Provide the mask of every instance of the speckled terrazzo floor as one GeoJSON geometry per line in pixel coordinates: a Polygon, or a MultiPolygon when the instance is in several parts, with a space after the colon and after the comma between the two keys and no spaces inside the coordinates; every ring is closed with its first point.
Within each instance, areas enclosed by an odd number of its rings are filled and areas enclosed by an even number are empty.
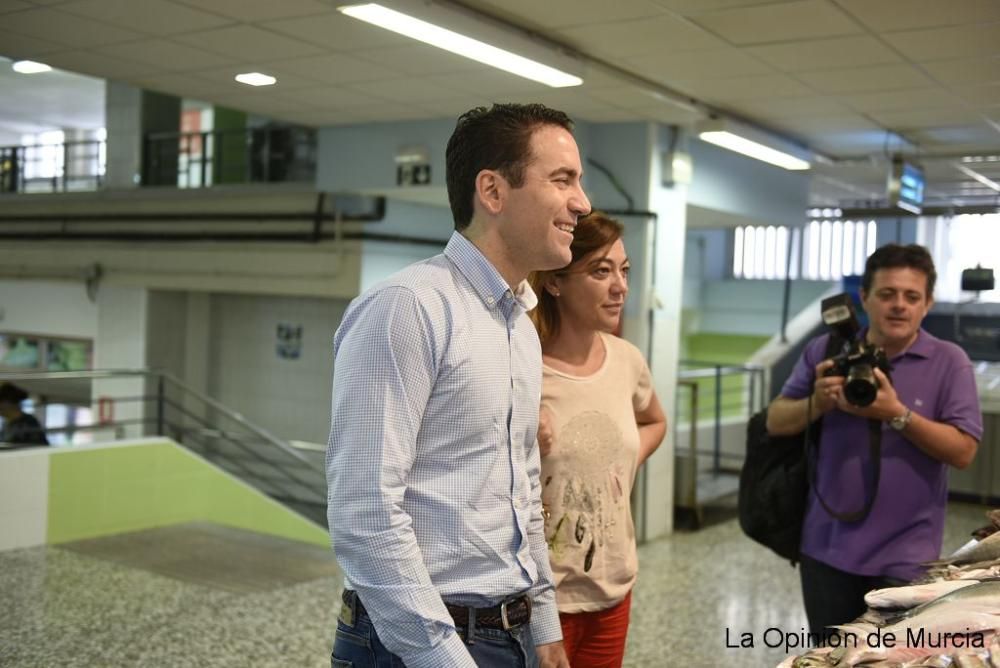
{"type": "MultiPolygon", "coordinates": [[[[0,553],[0,667],[88,666],[325,667],[339,603],[340,578],[329,569],[323,574],[322,556],[298,544],[238,535],[226,528],[215,535],[216,551],[225,552],[225,535],[259,554],[231,564],[244,575],[213,582],[204,574],[218,571],[189,562],[189,568],[201,575],[187,578],[182,572],[155,572],[149,563],[101,553],[111,543],[35,548],[0,553]],[[302,573],[290,577],[285,571],[295,569],[296,555],[303,560],[302,573]],[[261,573],[261,584],[254,587],[253,572],[261,573]],[[266,569],[281,571],[265,578],[266,569]]],[[[795,631],[804,625],[796,570],[743,537],[734,519],[724,519],[695,532],[681,531],[640,548],[641,577],[636,589],[625,666],[704,668],[774,667],[785,655],[784,650],[762,647],[761,633],[770,626],[795,631]],[[735,639],[742,632],[754,633],[758,646],[753,649],[726,649],[726,627],[735,639]]],[[[945,542],[946,552],[964,543],[971,530],[986,523],[982,506],[951,504],[945,542]]],[[[205,525],[198,525],[202,550],[207,543],[205,525]]],[[[160,564],[170,562],[166,552],[159,557],[160,564]]],[[[183,553],[175,532],[175,549],[183,553]]]]}

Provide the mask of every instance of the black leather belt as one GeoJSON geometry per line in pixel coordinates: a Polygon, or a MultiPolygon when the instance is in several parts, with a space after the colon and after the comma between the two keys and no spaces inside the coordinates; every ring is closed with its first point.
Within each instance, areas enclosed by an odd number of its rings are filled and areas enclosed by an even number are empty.
{"type": "MultiPolygon", "coordinates": [[[[482,608],[473,608],[445,603],[446,608],[458,628],[478,627],[505,630],[515,629],[528,623],[531,617],[531,599],[526,595],[520,595],[506,600],[497,606],[482,608]]],[[[343,603],[353,609],[355,619],[358,614],[367,613],[361,601],[355,591],[345,589],[342,594],[343,603]]]]}

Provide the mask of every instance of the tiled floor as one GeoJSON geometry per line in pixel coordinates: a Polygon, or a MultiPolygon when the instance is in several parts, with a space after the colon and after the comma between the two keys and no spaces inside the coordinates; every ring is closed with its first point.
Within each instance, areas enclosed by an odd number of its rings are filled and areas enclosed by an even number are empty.
{"type": "MultiPolygon", "coordinates": [[[[329,647],[339,605],[339,577],[325,550],[210,525],[184,526],[58,547],[24,549],[0,553],[0,666],[48,668],[52,666],[267,667],[329,666],[329,647]]],[[[804,625],[796,570],[742,536],[734,519],[724,519],[695,532],[680,532],[640,548],[641,574],[636,590],[625,665],[639,667],[729,668],[774,666],[787,654],[782,650],[763,647],[762,633],[769,627],[795,632],[804,625]],[[726,629],[732,641],[751,632],[756,648],[726,648],[726,629]]],[[[981,506],[952,504],[944,546],[948,552],[965,542],[969,531],[986,523],[981,506]]]]}

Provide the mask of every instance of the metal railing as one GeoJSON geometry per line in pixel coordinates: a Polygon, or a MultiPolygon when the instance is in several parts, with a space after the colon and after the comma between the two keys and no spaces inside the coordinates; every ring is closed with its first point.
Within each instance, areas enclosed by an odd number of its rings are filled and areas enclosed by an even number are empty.
{"type": "Polygon", "coordinates": [[[722,426],[724,418],[739,418],[745,421],[766,404],[764,377],[765,369],[758,365],[740,365],[692,360],[680,360],[679,379],[697,383],[701,389],[703,399],[693,420],[697,422],[712,420],[712,453],[714,466],[718,468],[721,455],[722,426]]]}
{"type": "Polygon", "coordinates": [[[682,359],[678,379],[673,425],[676,450],[675,505],[694,511],[697,525],[701,523],[703,505],[733,493],[738,490],[738,475],[745,452],[745,426],[749,417],[766,405],[765,368],[754,365],[739,365],[682,359]]]}
{"type": "Polygon", "coordinates": [[[151,133],[144,138],[142,185],[171,185],[184,188],[200,188],[218,184],[278,182],[310,182],[314,180],[316,167],[316,136],[314,130],[295,126],[269,126],[265,127],[223,131],[151,133]]]}
{"type": "MultiPolygon", "coordinates": [[[[184,188],[202,188],[220,184],[297,182],[306,184],[315,180],[317,155],[316,134],[312,128],[276,125],[253,128],[196,132],[149,133],[143,139],[141,182],[143,186],[170,186],[184,188]]],[[[85,140],[54,144],[0,147],[0,193],[49,193],[99,190],[105,182],[107,142],[103,140],[85,140]]]]}
{"type": "Polygon", "coordinates": [[[248,420],[241,414],[165,372],[145,370],[96,370],[68,372],[0,372],[0,381],[12,381],[38,398],[31,407],[45,427],[51,441],[69,441],[56,447],[70,447],[79,443],[153,436],[169,437],[272,498],[325,525],[326,483],[324,468],[314,457],[248,420]],[[91,418],[68,426],[46,425],[45,415],[51,406],[89,407],[91,418]]]}
{"type": "Polygon", "coordinates": [[[99,189],[103,182],[105,170],[105,142],[101,140],[85,140],[43,145],[9,146],[0,147],[0,193],[13,193],[90,191],[99,189]]]}

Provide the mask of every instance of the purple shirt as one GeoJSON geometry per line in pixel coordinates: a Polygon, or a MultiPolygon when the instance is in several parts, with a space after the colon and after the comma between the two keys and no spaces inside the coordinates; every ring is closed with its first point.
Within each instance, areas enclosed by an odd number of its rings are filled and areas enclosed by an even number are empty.
{"type": "MultiPolygon", "coordinates": [[[[913,580],[924,573],[920,564],[940,557],[947,492],[947,465],[926,454],[887,424],[883,424],[881,444],[882,464],[878,493],[869,516],[860,522],[843,522],[832,519],[810,491],[800,551],[811,557],[848,573],[913,580]]],[[[953,425],[978,440],[982,434],[982,421],[972,364],[964,351],[955,344],[941,340],[921,329],[915,342],[904,352],[891,360],[891,378],[900,402],[925,418],[953,425]]],[[[827,504],[838,513],[857,511],[871,494],[873,469],[870,456],[867,420],[834,409],[823,417],[817,480],[818,488],[827,504]]],[[[815,366],[823,359],[828,338],[827,334],[810,341],[780,394],[791,399],[802,399],[813,393],[815,366]]]]}

